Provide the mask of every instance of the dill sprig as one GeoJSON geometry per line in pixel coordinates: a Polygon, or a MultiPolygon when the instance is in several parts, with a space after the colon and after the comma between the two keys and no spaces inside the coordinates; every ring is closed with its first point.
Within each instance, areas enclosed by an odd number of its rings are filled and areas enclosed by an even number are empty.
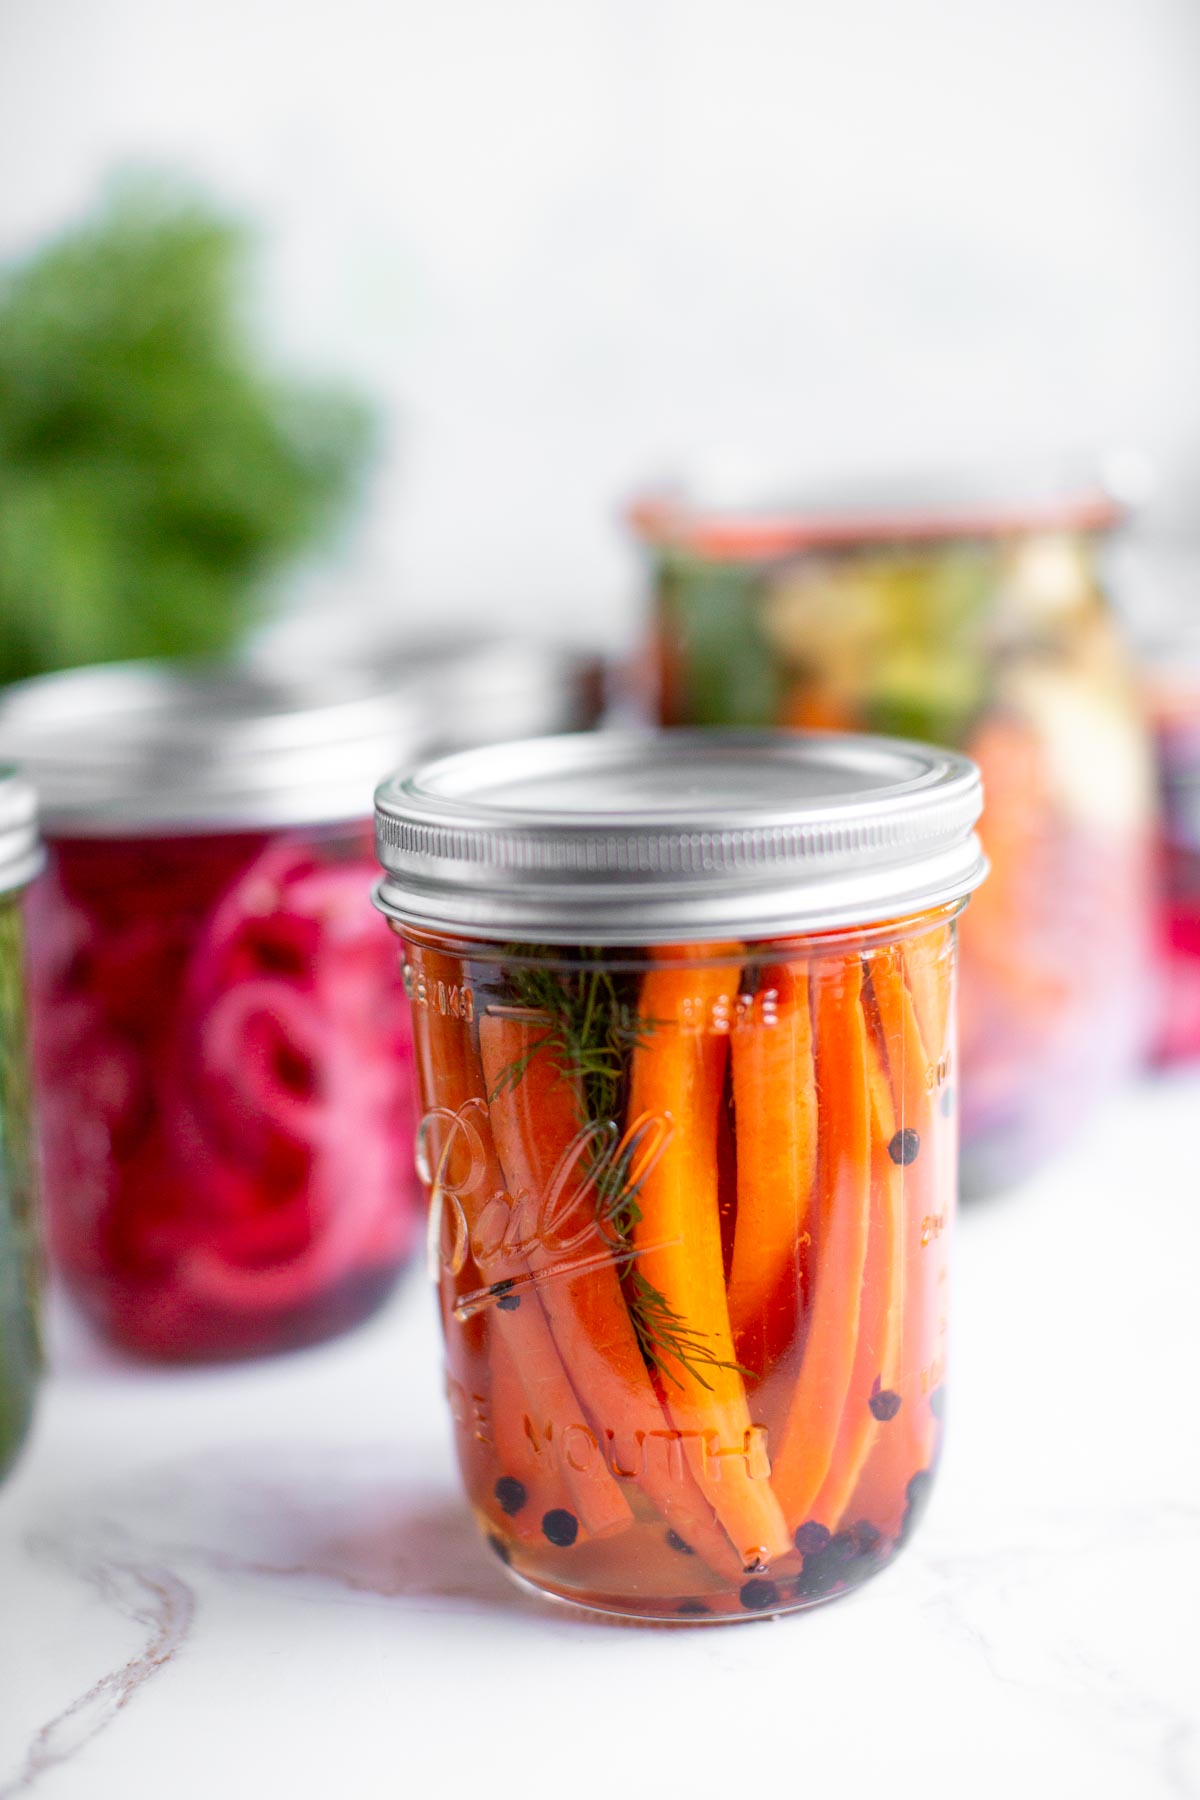
{"type": "Polygon", "coordinates": [[[674,1362],[686,1369],[695,1381],[711,1392],[712,1383],[704,1377],[704,1370],[728,1369],[743,1375],[751,1373],[738,1364],[718,1357],[704,1334],[692,1330],[670,1305],[665,1296],[648,1282],[637,1266],[629,1268],[627,1293],[631,1316],[642,1353],[648,1364],[676,1386],[683,1386],[670,1363],[674,1362]]]}
{"type": "MultiPolygon", "coordinates": [[[[616,1125],[624,1110],[630,1053],[648,1043],[657,1022],[640,1016],[623,1000],[612,973],[598,964],[574,971],[534,965],[516,968],[512,977],[516,1001],[546,1024],[543,1032],[502,1071],[490,1097],[514,1091],[537,1056],[549,1054],[560,1074],[579,1089],[579,1127],[616,1125]]],[[[712,1387],[704,1372],[740,1366],[718,1358],[704,1334],[694,1331],[636,1266],[631,1235],[643,1216],[637,1199],[640,1182],[631,1179],[637,1144],[630,1142],[614,1156],[611,1139],[597,1131],[587,1172],[597,1191],[597,1219],[615,1246],[625,1246],[629,1257],[621,1259],[623,1289],[639,1346],[647,1365],[676,1386],[683,1386],[677,1370],[682,1368],[705,1389],[712,1387]]]]}
{"type": "Polygon", "coordinates": [[[577,972],[533,966],[516,969],[512,977],[518,1004],[545,1019],[546,1031],[501,1073],[492,1097],[516,1088],[532,1060],[544,1050],[550,1051],[561,1074],[580,1088],[580,1125],[613,1119],[619,1109],[629,1050],[646,1040],[648,1023],[637,1018],[622,1000],[611,972],[597,965],[577,972]]]}

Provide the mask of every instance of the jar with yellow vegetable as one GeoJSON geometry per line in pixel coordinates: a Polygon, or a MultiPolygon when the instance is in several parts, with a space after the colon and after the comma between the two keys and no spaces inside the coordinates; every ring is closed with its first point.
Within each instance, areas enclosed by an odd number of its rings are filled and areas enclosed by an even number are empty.
{"type": "Polygon", "coordinates": [[[1080,1129],[1099,1100],[1137,1065],[1146,1043],[1154,798],[1148,747],[1125,650],[1103,591],[1099,563],[1105,538],[1120,520],[1118,503],[1100,487],[1084,486],[1028,496],[1023,490],[964,492],[936,503],[741,511],[660,498],[641,502],[633,519],[653,565],[654,609],[651,668],[657,718],[670,726],[780,725],[899,734],[963,750],[981,766],[986,800],[981,833],[993,872],[961,929],[961,1108],[964,1188],[986,1191],[1024,1175],[1080,1129]]]}

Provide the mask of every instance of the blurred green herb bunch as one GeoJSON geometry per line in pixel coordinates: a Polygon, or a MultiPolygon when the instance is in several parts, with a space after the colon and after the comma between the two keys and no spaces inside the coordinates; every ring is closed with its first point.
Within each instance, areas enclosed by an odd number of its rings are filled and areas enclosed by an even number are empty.
{"type": "Polygon", "coordinates": [[[324,542],[344,520],[358,491],[374,437],[370,414],[352,395],[291,380],[268,366],[241,312],[250,244],[246,230],[172,184],[128,176],[113,186],[96,215],[0,276],[0,683],[83,662],[156,655],[218,654],[230,648],[259,615],[272,582],[289,562],[324,542]]]}

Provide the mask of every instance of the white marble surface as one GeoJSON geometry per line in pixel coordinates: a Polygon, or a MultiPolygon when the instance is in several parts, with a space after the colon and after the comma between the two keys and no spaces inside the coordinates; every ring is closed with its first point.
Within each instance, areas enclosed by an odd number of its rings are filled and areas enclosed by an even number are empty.
{"type": "Polygon", "coordinates": [[[851,1795],[1164,1797],[1200,1794],[1200,1368],[1196,1292],[1200,1273],[1200,1076],[1149,1083],[1109,1111],[1075,1155],[1017,1193],[966,1210],[958,1234],[949,1439],[940,1484],[922,1529],[897,1565],[853,1597],[784,1621],[684,1630],[628,1627],[574,1617],[514,1591],[477,1543],[457,1496],[438,1388],[431,1302],[414,1277],[385,1316],[334,1347],[222,1372],[157,1373],[111,1361],[55,1316],[56,1369],[28,1455],[0,1498],[0,1795],[54,1800],[431,1795],[730,1795],[742,1792],[851,1795]]]}

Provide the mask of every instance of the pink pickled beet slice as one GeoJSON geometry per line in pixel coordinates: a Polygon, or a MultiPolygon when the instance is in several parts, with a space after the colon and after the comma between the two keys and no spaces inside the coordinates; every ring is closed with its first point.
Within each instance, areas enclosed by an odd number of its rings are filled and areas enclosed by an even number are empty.
{"type": "Polygon", "coordinates": [[[348,1272],[368,1251],[387,1259],[404,1248],[413,1228],[401,1185],[413,1119],[407,1089],[411,1051],[397,992],[394,946],[369,907],[370,872],[360,862],[328,867],[280,856],[262,859],[225,900],[210,936],[210,958],[193,971],[193,999],[203,1004],[199,972],[216,979],[245,960],[239,953],[281,924],[269,905],[292,908],[291,922],[317,927],[309,941],[316,992],[299,992],[287,981],[285,957],[276,957],[276,975],[228,990],[200,1024],[206,1075],[218,1071],[224,1098],[310,1145],[314,1156],[306,1194],[311,1246],[283,1267],[267,1270],[248,1261],[241,1246],[233,1262],[199,1247],[186,1261],[190,1286],[229,1305],[283,1304],[348,1272]],[[236,917],[236,906],[250,901],[256,909],[249,938],[236,917]]]}
{"type": "Polygon", "coordinates": [[[181,1263],[180,1274],[194,1292],[231,1307],[284,1306],[320,1288],[333,1285],[367,1257],[387,1258],[405,1248],[414,1227],[399,1203],[391,1137],[382,1133],[374,1096],[353,1059],[341,1056],[326,1060],[325,1076],[330,1088],[330,1110],[337,1115],[338,1127],[326,1135],[322,1154],[315,1160],[307,1196],[312,1239],[307,1249],[286,1264],[266,1269],[247,1265],[240,1255],[233,1263],[199,1246],[181,1263]]]}
{"type": "Polygon", "coordinates": [[[261,1121],[307,1145],[319,1142],[329,1129],[322,1089],[324,1081],[320,1021],[314,1018],[311,1001],[282,982],[260,980],[245,982],[221,994],[200,1022],[198,1069],[207,1086],[206,1099],[209,1106],[222,1105],[252,1129],[261,1121]]]}
{"type": "Polygon", "coordinates": [[[263,854],[223,898],[193,949],[188,985],[196,992],[224,988],[246,978],[273,977],[304,983],[310,980],[319,942],[319,927],[290,909],[285,894],[287,871],[296,869],[296,853],[274,849],[263,854]]]}
{"type": "Polygon", "coordinates": [[[265,1312],[304,1302],[365,1263],[398,1261],[414,1232],[415,1210],[406,1180],[412,1135],[411,1048],[396,973],[395,943],[368,903],[374,869],[365,832],[362,855],[333,863],[299,839],[102,847],[97,871],[91,845],[53,914],[61,929],[44,933],[40,974],[53,1002],[38,1061],[79,1109],[59,1117],[56,1187],[86,1196],[85,1213],[66,1224],[73,1264],[141,1285],[166,1342],[175,1317],[185,1338],[213,1307],[265,1312]],[[140,1135],[130,1136],[126,1115],[143,1120],[140,1135]]]}

